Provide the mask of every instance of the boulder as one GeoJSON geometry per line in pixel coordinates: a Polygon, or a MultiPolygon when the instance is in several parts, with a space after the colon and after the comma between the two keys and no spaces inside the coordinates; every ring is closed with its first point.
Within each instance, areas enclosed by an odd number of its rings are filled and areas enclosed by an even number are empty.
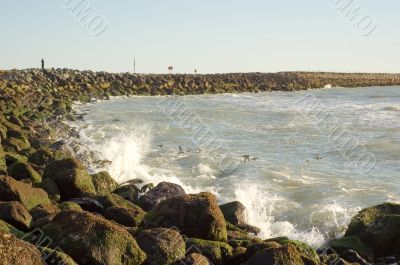
{"type": "Polygon", "coordinates": [[[182,187],[176,184],[172,183],[164,182],[162,182],[158,184],[158,185],[142,196],[140,197],[139,202],[138,204],[146,211],[148,211],[155,207],[156,205],[165,200],[171,198],[184,195],[186,194],[182,187]]]}
{"type": "Polygon", "coordinates": [[[220,206],[222,212],[226,221],[227,221],[247,232],[250,233],[258,234],[260,231],[260,229],[251,225],[247,224],[247,210],[245,206],[240,202],[239,201],[235,201],[233,202],[227,203],[220,206]]]}
{"type": "Polygon", "coordinates": [[[124,226],[131,227],[137,227],[142,221],[146,213],[139,207],[135,205],[135,207],[128,208],[124,207],[110,207],[104,210],[103,214],[107,219],[112,220],[124,226]]]}
{"type": "Polygon", "coordinates": [[[63,203],[59,204],[59,208],[63,211],[75,210],[76,211],[82,211],[82,209],[79,204],[75,203],[76,202],[67,201],[65,202],[61,202],[63,203]]]}
{"type": "Polygon", "coordinates": [[[5,201],[19,201],[29,210],[40,204],[49,204],[50,202],[47,193],[43,190],[39,188],[34,188],[29,185],[16,180],[8,176],[0,176],[0,200],[5,201]]]}
{"type": "Polygon", "coordinates": [[[300,254],[301,254],[305,257],[307,257],[312,260],[313,260],[317,263],[319,263],[320,262],[319,257],[316,251],[311,247],[305,243],[297,240],[291,240],[283,238],[281,239],[278,238],[274,241],[282,245],[285,245],[290,244],[294,246],[300,254]]]}
{"type": "Polygon", "coordinates": [[[80,207],[82,209],[89,212],[100,213],[103,211],[104,207],[97,199],[95,199],[87,197],[83,197],[81,198],[74,198],[70,199],[70,203],[71,202],[78,204],[80,207]]]}
{"type": "Polygon", "coordinates": [[[206,257],[207,257],[209,261],[213,264],[224,264],[233,254],[233,248],[229,245],[225,243],[221,242],[212,241],[208,240],[196,239],[191,238],[186,240],[186,246],[188,253],[200,253],[206,257]]]}
{"type": "Polygon", "coordinates": [[[26,231],[30,228],[32,220],[32,217],[28,211],[23,204],[17,201],[11,201],[9,202],[0,202],[0,219],[1,219],[11,225],[18,229],[26,231]]]}
{"type": "Polygon", "coordinates": [[[29,156],[29,162],[30,162],[39,166],[44,166],[55,161],[65,159],[69,157],[69,156],[70,155],[60,151],[51,150],[45,147],[41,147],[29,156]]]}
{"type": "Polygon", "coordinates": [[[35,170],[27,163],[18,162],[18,163],[13,164],[10,169],[10,173],[12,177],[18,180],[27,179],[29,179],[33,181],[31,182],[37,183],[41,182],[42,178],[40,174],[35,170]]]}
{"type": "Polygon", "coordinates": [[[53,240],[54,244],[63,249],[65,253],[72,257],[79,265],[92,264],[139,265],[143,263],[146,258],[145,253],[140,249],[135,240],[127,231],[120,226],[98,216],[84,211],[62,211],[54,218],[52,222],[46,225],[42,228],[45,234],[53,240]]]}
{"type": "Polygon", "coordinates": [[[118,186],[118,183],[106,172],[99,172],[99,173],[92,175],[92,179],[97,195],[105,195],[110,193],[115,190],[118,186]]]}
{"type": "Polygon", "coordinates": [[[210,265],[210,264],[207,258],[204,256],[200,254],[197,253],[194,253],[187,255],[185,258],[180,260],[173,264],[176,265],[210,265]]]}
{"type": "Polygon", "coordinates": [[[98,197],[99,202],[105,207],[103,208],[116,207],[134,208],[137,206],[131,202],[124,199],[120,196],[116,194],[112,193],[104,196],[98,197]]]}
{"type": "Polygon", "coordinates": [[[25,233],[16,228],[15,227],[0,219],[0,231],[1,231],[12,234],[18,238],[20,238],[24,237],[25,233]]]}
{"type": "Polygon", "coordinates": [[[160,203],[146,215],[142,225],[145,228],[151,228],[166,227],[164,228],[176,227],[183,234],[189,237],[216,241],[227,242],[227,237],[226,224],[222,212],[218,206],[217,201],[214,195],[210,193],[202,193],[198,194],[185,195],[168,199],[160,203]]]}
{"type": "MultiPolygon", "coordinates": [[[[389,256],[391,255],[400,253],[400,204],[386,203],[380,205],[364,209],[357,214],[352,220],[345,234],[346,237],[357,237],[368,246],[371,248],[377,257],[389,256]]],[[[358,254],[362,255],[364,254],[360,253],[358,254]]]]}
{"type": "Polygon", "coordinates": [[[31,244],[19,239],[13,235],[4,231],[0,230],[0,258],[1,264],[6,265],[26,264],[33,265],[44,265],[41,258],[42,258],[40,251],[31,244]]]}
{"type": "Polygon", "coordinates": [[[185,257],[185,243],[182,237],[176,230],[163,228],[156,228],[153,229],[141,231],[137,237],[137,241],[141,249],[145,252],[147,256],[146,263],[154,265],[168,265],[172,264],[176,261],[185,257]]]}
{"type": "Polygon", "coordinates": [[[243,263],[243,265],[303,265],[305,264],[302,259],[301,254],[297,251],[296,247],[290,244],[274,248],[269,248],[263,249],[257,252],[252,256],[249,259],[246,263],[243,263]]]}
{"type": "Polygon", "coordinates": [[[9,152],[15,151],[13,152],[19,152],[25,149],[31,148],[29,142],[25,139],[23,140],[11,137],[2,141],[2,144],[5,150],[9,152]]]}
{"type": "Polygon", "coordinates": [[[138,202],[140,191],[134,184],[129,184],[131,185],[125,185],[118,188],[113,191],[113,193],[118,195],[127,200],[133,203],[138,203],[138,202]]]}
{"type": "Polygon", "coordinates": [[[60,191],[61,199],[64,201],[73,198],[88,196],[95,194],[95,189],[91,178],[87,170],[78,160],[72,159],[66,159],[64,160],[56,161],[49,164],[45,169],[44,174],[44,178],[48,178],[53,180],[57,185],[60,191]]]}

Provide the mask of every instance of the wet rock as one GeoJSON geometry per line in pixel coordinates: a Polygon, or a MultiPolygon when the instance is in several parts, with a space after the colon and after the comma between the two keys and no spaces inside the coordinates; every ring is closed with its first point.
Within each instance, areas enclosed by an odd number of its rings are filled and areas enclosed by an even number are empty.
{"type": "Polygon", "coordinates": [[[200,254],[196,253],[194,253],[187,255],[185,258],[178,261],[173,264],[175,265],[210,265],[210,264],[207,258],[204,256],[200,254]]]}
{"type": "Polygon", "coordinates": [[[54,240],[52,241],[62,249],[78,263],[83,265],[88,264],[92,264],[139,265],[143,263],[146,258],[145,253],[140,249],[135,240],[127,231],[120,226],[93,214],[87,212],[71,211],[63,211],[58,214],[51,223],[43,227],[44,233],[54,240]]]}
{"type": "Polygon", "coordinates": [[[40,251],[31,244],[26,242],[19,239],[13,235],[0,230],[0,258],[1,264],[8,265],[22,264],[37,265],[44,265],[41,259],[41,255],[40,251]]]}
{"type": "Polygon", "coordinates": [[[60,191],[61,200],[68,200],[73,198],[89,196],[95,194],[95,189],[91,178],[86,169],[78,160],[72,159],[64,159],[66,160],[55,161],[46,166],[44,173],[44,178],[48,178],[53,180],[57,185],[60,191]]]}
{"type": "MultiPolygon", "coordinates": [[[[377,257],[387,256],[400,253],[400,204],[386,203],[380,205],[364,209],[357,214],[352,220],[345,235],[346,237],[353,236],[357,237],[368,246],[372,249],[377,257]]],[[[360,251],[359,255],[363,255],[360,251]]]]}
{"type": "Polygon", "coordinates": [[[224,261],[227,261],[233,254],[233,248],[226,243],[207,240],[197,239],[192,238],[186,240],[186,247],[190,253],[200,253],[206,257],[207,257],[209,261],[213,264],[224,264],[224,261]]]}
{"type": "Polygon", "coordinates": [[[97,195],[105,195],[110,193],[115,190],[118,186],[118,183],[106,172],[99,172],[99,173],[92,175],[92,179],[97,195]]]}
{"type": "Polygon", "coordinates": [[[2,140],[2,144],[4,149],[9,152],[19,152],[25,149],[31,148],[29,143],[26,139],[24,140],[19,139],[11,137],[12,138],[9,138],[2,140]]]}
{"type": "Polygon", "coordinates": [[[347,250],[342,254],[342,258],[347,261],[353,263],[355,263],[361,265],[370,265],[372,264],[368,262],[359,255],[356,251],[352,250],[347,250]]]}
{"type": "Polygon", "coordinates": [[[161,202],[152,210],[147,214],[142,224],[143,228],[151,228],[166,227],[164,228],[174,227],[178,228],[181,233],[189,237],[211,240],[225,242],[227,241],[226,223],[222,213],[218,206],[217,201],[214,195],[210,193],[201,193],[199,194],[195,194],[187,195],[171,198],[161,202]]]}
{"type": "Polygon", "coordinates": [[[118,195],[127,200],[133,203],[138,203],[138,199],[139,197],[140,191],[135,185],[131,184],[129,185],[125,185],[114,190],[113,193],[118,195]]]}
{"type": "Polygon", "coordinates": [[[5,158],[5,154],[3,150],[1,143],[0,146],[0,175],[6,175],[7,173],[7,167],[5,158]]]}
{"type": "Polygon", "coordinates": [[[18,229],[25,231],[26,231],[30,228],[32,220],[32,217],[28,211],[23,204],[17,201],[13,201],[9,202],[0,202],[0,219],[1,219],[11,225],[18,229]]]}
{"type": "Polygon", "coordinates": [[[6,176],[0,176],[0,200],[5,201],[19,201],[29,210],[40,204],[49,204],[50,202],[47,193],[43,190],[38,188],[34,188],[29,185],[16,180],[10,177],[6,176]]]}
{"type": "Polygon", "coordinates": [[[222,205],[220,205],[221,210],[224,215],[225,220],[229,222],[243,230],[249,233],[252,233],[257,235],[260,231],[260,229],[254,226],[247,224],[247,212],[246,208],[242,203],[238,201],[234,201],[234,202],[227,203],[222,205]]]}
{"type": "Polygon", "coordinates": [[[168,265],[172,264],[176,261],[185,257],[185,243],[182,237],[176,230],[163,228],[158,228],[154,229],[146,230],[140,232],[137,238],[137,241],[141,249],[145,252],[147,256],[146,263],[154,265],[168,265]]]}
{"type": "Polygon", "coordinates": [[[45,217],[49,215],[57,214],[61,210],[57,206],[51,203],[47,204],[42,204],[38,205],[30,210],[29,212],[31,215],[34,221],[35,221],[41,218],[45,217]]]}
{"type": "Polygon", "coordinates": [[[68,158],[70,154],[67,154],[61,151],[50,150],[50,149],[45,147],[41,147],[29,156],[29,162],[33,163],[40,166],[44,166],[52,162],[57,161],[68,158]]]}
{"type": "Polygon", "coordinates": [[[17,162],[11,166],[10,173],[12,177],[18,180],[27,179],[29,179],[33,181],[31,182],[37,183],[41,182],[42,178],[41,175],[28,164],[26,163],[17,162]]]}
{"type": "Polygon", "coordinates": [[[164,182],[160,182],[156,187],[152,189],[144,195],[140,197],[138,205],[139,204],[144,210],[148,211],[155,207],[156,205],[165,200],[171,198],[179,196],[184,195],[186,194],[182,187],[176,184],[172,183],[164,182]]]}
{"type": "Polygon", "coordinates": [[[282,238],[284,239],[275,239],[276,242],[282,245],[292,244],[297,250],[298,252],[304,256],[309,258],[309,259],[313,260],[317,263],[319,263],[320,262],[319,257],[316,251],[311,247],[305,243],[297,240],[292,240],[286,239],[282,238]]]}
{"type": "Polygon", "coordinates": [[[104,210],[103,213],[106,218],[110,220],[112,220],[124,226],[131,227],[137,227],[142,221],[146,213],[140,208],[140,207],[137,206],[129,208],[123,207],[110,207],[104,210]]]}

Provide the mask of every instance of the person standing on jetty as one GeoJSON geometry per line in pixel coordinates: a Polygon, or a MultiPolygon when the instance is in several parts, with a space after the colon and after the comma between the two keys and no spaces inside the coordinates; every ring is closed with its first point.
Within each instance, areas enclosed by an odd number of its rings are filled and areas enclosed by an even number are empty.
{"type": "Polygon", "coordinates": [[[45,63],[43,58],[42,57],[41,64],[41,69],[44,70],[44,63],[45,63]]]}

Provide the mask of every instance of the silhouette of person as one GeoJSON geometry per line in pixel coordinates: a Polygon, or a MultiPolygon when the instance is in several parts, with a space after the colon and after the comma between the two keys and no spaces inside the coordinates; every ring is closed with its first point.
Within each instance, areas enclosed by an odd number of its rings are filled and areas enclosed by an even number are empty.
{"type": "Polygon", "coordinates": [[[44,70],[44,59],[42,58],[41,62],[42,70],[44,70]]]}

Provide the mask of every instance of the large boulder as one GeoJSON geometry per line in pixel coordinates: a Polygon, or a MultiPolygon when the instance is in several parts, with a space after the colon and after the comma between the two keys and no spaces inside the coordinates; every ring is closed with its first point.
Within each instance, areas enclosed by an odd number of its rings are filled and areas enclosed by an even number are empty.
{"type": "Polygon", "coordinates": [[[118,183],[111,177],[109,173],[105,172],[99,172],[99,173],[92,175],[92,179],[97,195],[105,195],[110,193],[115,190],[118,186],[118,183]]]}
{"type": "Polygon", "coordinates": [[[103,208],[116,207],[134,208],[137,206],[136,205],[129,201],[116,194],[112,193],[110,194],[106,194],[108,195],[98,197],[99,202],[105,207],[103,208]]]}
{"type": "Polygon", "coordinates": [[[186,248],[188,249],[188,253],[200,253],[206,257],[207,257],[209,261],[213,264],[224,264],[233,254],[233,248],[229,245],[225,243],[207,240],[197,239],[186,239],[186,248]]]}
{"type": "Polygon", "coordinates": [[[144,210],[148,211],[155,207],[156,205],[165,200],[171,198],[184,195],[186,194],[182,187],[179,185],[172,183],[166,182],[162,182],[158,184],[158,185],[142,196],[141,196],[139,200],[139,204],[144,210]]]}
{"type": "Polygon", "coordinates": [[[125,185],[118,188],[113,191],[113,193],[118,195],[127,200],[133,203],[139,204],[138,203],[138,201],[140,193],[140,189],[135,186],[137,185],[131,184],[127,185],[125,185]]]}
{"type": "Polygon", "coordinates": [[[23,204],[17,201],[13,201],[9,202],[0,202],[0,219],[4,221],[18,229],[26,231],[30,228],[32,220],[32,217],[28,211],[23,204]]]}
{"type": "Polygon", "coordinates": [[[124,226],[131,227],[137,227],[142,221],[146,213],[139,207],[135,205],[136,206],[128,208],[124,207],[110,207],[104,210],[103,214],[107,219],[112,220],[124,226]]]}
{"type": "Polygon", "coordinates": [[[345,234],[346,237],[354,236],[358,238],[372,249],[377,257],[387,256],[400,253],[400,204],[386,203],[380,205],[364,209],[357,214],[352,220],[345,234]]]}
{"type": "Polygon", "coordinates": [[[44,173],[44,177],[52,179],[57,185],[60,191],[61,200],[68,200],[72,198],[88,196],[93,195],[96,193],[92,180],[86,168],[78,160],[72,159],[63,159],[65,160],[56,161],[49,164],[45,169],[44,173]]]}
{"type": "Polygon", "coordinates": [[[58,206],[51,203],[47,204],[40,204],[33,208],[29,211],[34,221],[35,221],[41,218],[45,217],[49,215],[57,214],[60,210],[58,206]]]}
{"type": "Polygon", "coordinates": [[[180,234],[176,230],[164,228],[157,228],[141,231],[136,239],[141,249],[145,252],[147,256],[146,263],[154,265],[168,265],[172,264],[176,261],[185,257],[185,242],[180,234]]]}
{"type": "Polygon", "coordinates": [[[45,247],[38,247],[38,248],[44,256],[43,261],[46,262],[46,265],[78,265],[71,257],[64,253],[60,251],[52,249],[45,247]]]}
{"type": "Polygon", "coordinates": [[[168,199],[162,202],[149,212],[147,214],[142,224],[144,228],[154,228],[163,227],[167,228],[174,227],[178,228],[181,233],[189,237],[216,241],[227,242],[227,233],[225,220],[214,195],[210,193],[201,193],[197,194],[185,195],[168,199]]]}
{"type": "Polygon", "coordinates": [[[122,227],[94,214],[82,211],[63,211],[56,215],[52,222],[46,225],[42,228],[45,234],[53,240],[54,244],[62,249],[78,263],[83,265],[88,264],[113,264],[117,265],[121,264],[135,265],[139,265],[143,263],[146,257],[145,253],[141,250],[132,236],[122,227]]]}
{"type": "Polygon", "coordinates": [[[31,244],[21,240],[9,233],[0,230],[0,260],[2,265],[14,265],[19,264],[40,265],[44,265],[40,251],[31,244]]]}
{"type": "Polygon", "coordinates": [[[40,204],[46,204],[50,203],[47,193],[43,190],[39,188],[34,188],[29,185],[22,182],[16,180],[8,176],[0,176],[0,200],[5,201],[19,201],[29,210],[36,206],[40,204]]]}

